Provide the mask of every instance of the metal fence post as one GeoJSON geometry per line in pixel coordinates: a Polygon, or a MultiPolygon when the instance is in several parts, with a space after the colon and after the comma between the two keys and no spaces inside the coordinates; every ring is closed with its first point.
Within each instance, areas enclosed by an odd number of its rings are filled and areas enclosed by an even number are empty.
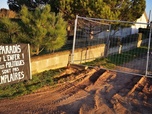
{"type": "Polygon", "coordinates": [[[148,47],[147,56],[146,69],[145,77],[146,76],[148,75],[149,62],[150,51],[151,41],[151,37],[152,27],[152,23],[151,21],[150,26],[149,39],[148,47]]]}
{"type": "Polygon", "coordinates": [[[74,63],[74,53],[75,47],[76,35],[77,27],[78,15],[76,15],[75,24],[74,30],[73,43],[72,51],[71,58],[71,63],[74,63]]]}
{"type": "Polygon", "coordinates": [[[104,57],[107,57],[108,55],[109,48],[110,44],[110,37],[111,29],[111,25],[109,25],[108,36],[106,42],[105,50],[105,54],[104,57]]]}

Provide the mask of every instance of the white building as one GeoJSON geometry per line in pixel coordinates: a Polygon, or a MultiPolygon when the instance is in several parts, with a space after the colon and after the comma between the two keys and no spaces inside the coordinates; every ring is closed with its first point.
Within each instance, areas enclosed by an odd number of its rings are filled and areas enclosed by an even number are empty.
{"type": "MultiPolygon", "coordinates": [[[[144,12],[142,16],[138,19],[137,20],[135,24],[130,27],[126,28],[121,28],[120,26],[118,30],[110,30],[110,35],[117,37],[123,38],[124,37],[128,35],[134,34],[138,33],[139,28],[146,28],[147,27],[148,19],[146,12],[144,12]]],[[[98,34],[98,38],[103,38],[107,37],[109,32],[108,31],[104,31],[98,34]]],[[[125,22],[124,23],[125,25],[125,22]]]]}
{"type": "Polygon", "coordinates": [[[138,33],[138,29],[141,28],[146,28],[147,26],[146,22],[147,24],[149,22],[146,12],[144,12],[142,16],[138,19],[137,18],[137,23],[146,23],[144,24],[136,24],[131,27],[132,29],[131,35],[132,34],[138,33]]]}

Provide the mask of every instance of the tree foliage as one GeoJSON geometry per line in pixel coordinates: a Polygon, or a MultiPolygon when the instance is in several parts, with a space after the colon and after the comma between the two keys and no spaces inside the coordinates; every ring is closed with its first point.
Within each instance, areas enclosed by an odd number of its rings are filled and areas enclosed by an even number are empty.
{"type": "Polygon", "coordinates": [[[0,33],[1,35],[0,39],[0,43],[16,43],[16,39],[20,38],[19,37],[20,32],[20,28],[18,24],[18,23],[15,22],[10,20],[9,18],[5,17],[6,18],[2,18],[0,21],[0,33]]]}
{"type": "Polygon", "coordinates": [[[64,18],[70,23],[72,22],[76,15],[87,17],[103,18],[112,19],[117,19],[117,18],[119,14],[119,12],[114,11],[113,12],[110,8],[103,0],[50,0],[49,4],[50,4],[53,11],[56,12],[62,12],[64,14],[64,18]]]}
{"type": "Polygon", "coordinates": [[[121,7],[120,8],[120,12],[121,12],[118,18],[121,20],[128,21],[135,21],[139,18],[140,18],[143,13],[144,13],[146,5],[146,1],[144,0],[125,0],[127,1],[123,2],[121,7]]]}
{"type": "Polygon", "coordinates": [[[77,15],[87,17],[92,17],[106,19],[115,20],[119,20],[134,21],[140,17],[143,13],[145,11],[145,7],[146,1],[144,0],[107,0],[50,0],[49,2],[50,6],[51,4],[52,10],[64,13],[64,17],[68,20],[74,19],[76,14],[77,15]]]}
{"type": "Polygon", "coordinates": [[[52,9],[51,10],[57,13],[60,12],[62,12],[65,19],[69,22],[73,21],[74,20],[76,15],[88,17],[102,18],[105,19],[119,20],[134,21],[140,17],[143,13],[145,10],[146,4],[146,0],[8,0],[9,8],[15,10],[14,6],[20,7],[24,4],[25,5],[30,9],[36,8],[38,6],[44,5],[49,3],[52,9]]]}
{"type": "Polygon", "coordinates": [[[66,23],[63,19],[61,14],[60,13],[56,15],[55,14],[50,12],[50,7],[51,6],[47,5],[42,9],[41,9],[37,7],[34,11],[30,12],[28,11],[27,7],[23,6],[22,10],[21,11],[21,20],[22,20],[25,32],[28,36],[30,40],[30,44],[31,44],[33,50],[32,51],[36,54],[38,54],[45,48],[49,50],[56,50],[60,48],[65,44],[66,38],[66,23]]]}
{"type": "Polygon", "coordinates": [[[66,40],[66,33],[67,35],[66,28],[67,23],[63,20],[62,15],[61,13],[56,14],[52,12],[51,12],[49,4],[42,8],[37,7],[34,11],[29,11],[27,7],[24,5],[21,10],[20,13],[20,19],[14,20],[7,18],[1,18],[0,21],[0,35],[1,35],[0,39],[0,43],[29,43],[31,46],[31,50],[32,54],[36,54],[37,55],[44,49],[50,50],[53,51],[59,49],[65,44],[66,40]]]}

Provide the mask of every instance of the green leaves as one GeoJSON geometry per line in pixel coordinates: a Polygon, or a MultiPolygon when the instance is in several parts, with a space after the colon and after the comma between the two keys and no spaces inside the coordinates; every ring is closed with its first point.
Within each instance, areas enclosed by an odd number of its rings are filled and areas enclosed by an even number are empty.
{"type": "Polygon", "coordinates": [[[17,19],[12,20],[7,18],[4,18],[0,19],[0,43],[29,43],[31,46],[31,54],[35,54],[37,55],[44,49],[50,50],[53,51],[59,49],[65,44],[66,40],[67,30],[66,32],[67,25],[65,21],[63,20],[62,15],[61,13],[57,14],[51,12],[50,7],[51,6],[47,5],[43,8],[41,8],[37,7],[34,11],[29,11],[27,7],[25,6],[23,6],[20,12],[20,19],[15,20],[17,19]]]}
{"type": "Polygon", "coordinates": [[[15,22],[10,20],[11,19],[6,18],[2,18],[0,21],[0,31],[3,35],[4,34],[1,38],[1,42],[0,43],[16,43],[16,42],[15,38],[18,37],[18,33],[20,32],[20,28],[18,24],[18,23],[15,22]]]}
{"type": "Polygon", "coordinates": [[[56,50],[60,48],[65,44],[66,38],[66,22],[62,19],[62,15],[60,14],[51,13],[50,11],[50,7],[51,6],[47,5],[43,8],[36,8],[35,11],[30,12],[29,10],[28,12],[26,7],[24,7],[22,8],[21,13],[21,18],[23,22],[26,29],[26,35],[27,33],[30,39],[30,43],[33,47],[33,54],[35,54],[37,55],[45,48],[49,50],[56,50]]]}
{"type": "Polygon", "coordinates": [[[66,29],[66,25],[67,25],[65,21],[63,20],[62,15],[61,13],[57,14],[56,17],[55,14],[56,13],[53,13],[51,14],[54,15],[54,16],[52,16],[51,17],[53,18],[50,18],[51,24],[51,26],[49,26],[49,30],[47,36],[45,40],[46,40],[47,48],[52,51],[59,49],[65,44],[66,40],[66,33],[67,35],[66,29]]]}
{"type": "MultiPolygon", "coordinates": [[[[76,15],[82,16],[85,17],[90,17],[106,19],[113,20],[119,20],[134,21],[140,17],[143,13],[145,9],[145,0],[108,0],[69,0],[51,0],[50,4],[52,8],[54,8],[53,5],[56,4],[55,8],[58,9],[59,9],[58,11],[63,13],[64,18],[70,23],[74,20],[76,15]]],[[[53,10],[56,11],[55,9],[53,10]]]]}
{"type": "Polygon", "coordinates": [[[146,5],[146,1],[144,0],[131,0],[133,1],[128,0],[127,1],[122,3],[122,6],[120,10],[121,14],[120,12],[119,18],[120,20],[129,21],[135,21],[139,18],[140,18],[143,13],[144,13],[146,5]]]}
{"type": "Polygon", "coordinates": [[[140,17],[143,13],[145,10],[146,5],[146,0],[46,0],[35,0],[33,3],[33,0],[8,0],[8,3],[10,7],[10,9],[17,11],[22,8],[20,7],[24,5],[26,5],[27,6],[29,10],[35,10],[35,8],[39,7],[39,9],[41,5],[45,5],[47,2],[49,4],[54,12],[57,13],[59,12],[65,14],[63,15],[66,20],[71,23],[75,17],[77,15],[85,17],[91,17],[102,18],[119,20],[128,21],[134,21],[140,17]],[[42,4],[42,2],[45,3],[45,4],[42,4]]]}

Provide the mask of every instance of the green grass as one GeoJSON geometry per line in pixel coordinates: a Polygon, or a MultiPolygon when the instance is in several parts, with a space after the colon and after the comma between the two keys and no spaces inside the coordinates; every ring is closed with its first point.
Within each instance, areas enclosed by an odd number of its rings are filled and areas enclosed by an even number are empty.
{"type": "Polygon", "coordinates": [[[134,59],[139,58],[145,56],[146,56],[147,52],[147,49],[142,47],[143,48],[138,48],[125,52],[120,54],[116,54],[108,57],[108,60],[112,62],[113,64],[117,65],[121,65],[121,64],[129,62],[133,60],[134,59]]]}
{"type": "Polygon", "coordinates": [[[55,81],[54,76],[57,75],[63,71],[65,70],[63,69],[58,69],[56,70],[51,70],[40,73],[39,74],[33,75],[32,80],[28,80],[23,82],[20,82],[16,84],[8,85],[1,85],[0,88],[0,99],[8,98],[12,98],[23,95],[31,93],[35,91],[40,88],[44,87],[45,86],[51,86],[56,84],[58,80],[55,81]]]}
{"type": "Polygon", "coordinates": [[[138,48],[119,54],[111,55],[105,58],[100,58],[90,62],[84,63],[85,65],[92,66],[104,66],[102,67],[107,68],[109,69],[113,68],[117,65],[120,65],[128,62],[134,59],[139,58],[143,56],[146,56],[147,52],[147,48],[144,47],[138,48]]]}
{"type": "Polygon", "coordinates": [[[84,63],[84,65],[93,66],[102,66],[106,68],[110,68],[108,69],[115,67],[115,63],[114,65],[111,61],[110,62],[108,58],[99,58],[93,61],[84,63]]]}

